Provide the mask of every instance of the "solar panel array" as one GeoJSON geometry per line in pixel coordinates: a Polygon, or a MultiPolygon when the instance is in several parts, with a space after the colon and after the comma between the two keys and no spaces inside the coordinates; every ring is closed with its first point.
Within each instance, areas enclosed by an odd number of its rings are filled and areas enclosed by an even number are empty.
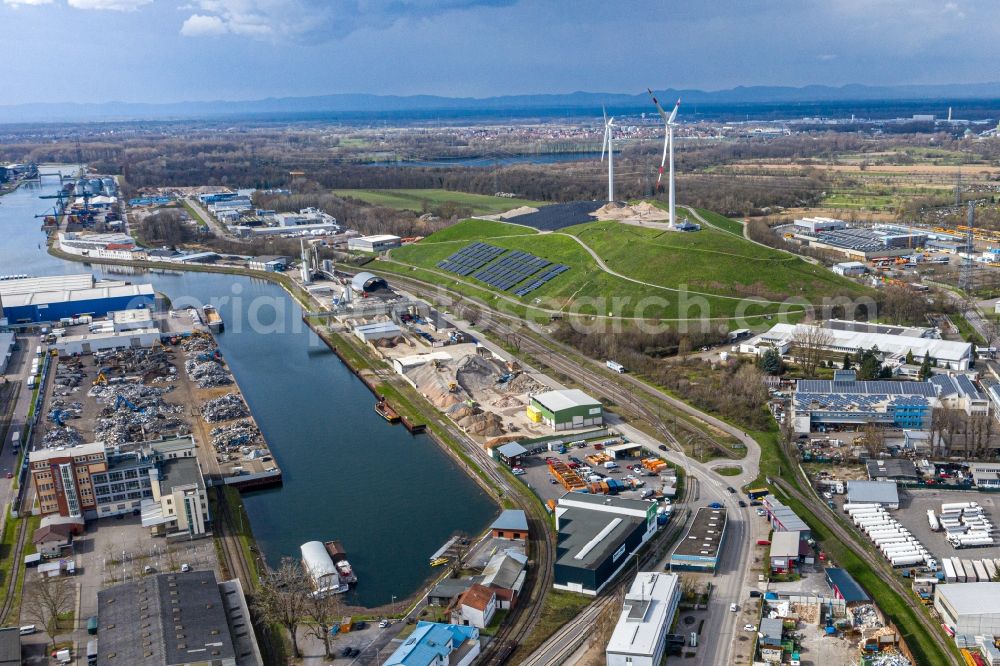
{"type": "Polygon", "coordinates": [[[522,297],[545,284],[548,281],[556,277],[564,271],[569,270],[568,266],[559,264],[550,268],[531,282],[515,291],[515,295],[522,297]]]}
{"type": "Polygon", "coordinates": [[[476,272],[471,276],[499,290],[507,290],[544,268],[550,265],[550,262],[523,251],[513,251],[494,263],[476,272]]]}
{"type": "Polygon", "coordinates": [[[480,242],[476,242],[468,246],[437,263],[438,267],[462,276],[467,276],[488,263],[505,252],[504,249],[480,242]]]}

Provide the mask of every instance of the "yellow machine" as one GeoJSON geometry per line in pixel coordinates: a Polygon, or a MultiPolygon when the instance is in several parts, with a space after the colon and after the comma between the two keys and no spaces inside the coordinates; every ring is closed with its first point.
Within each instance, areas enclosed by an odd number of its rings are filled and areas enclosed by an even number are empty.
{"type": "Polygon", "coordinates": [[[100,372],[94,382],[94,385],[107,385],[108,381],[107,378],[103,372],[100,372]]]}

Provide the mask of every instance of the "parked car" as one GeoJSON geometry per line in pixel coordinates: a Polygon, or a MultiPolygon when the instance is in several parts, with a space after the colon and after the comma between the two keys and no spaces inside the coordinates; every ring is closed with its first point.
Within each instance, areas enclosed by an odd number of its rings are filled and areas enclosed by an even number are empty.
{"type": "Polygon", "coordinates": [[[596,443],[598,444],[594,444],[594,449],[598,451],[600,451],[604,449],[604,445],[600,443],[596,443]]]}
{"type": "Polygon", "coordinates": [[[756,627],[752,624],[747,624],[743,627],[744,631],[746,631],[751,632],[756,631],[756,627]]]}
{"type": "Polygon", "coordinates": [[[738,610],[738,605],[735,603],[731,603],[730,606],[730,611],[733,612],[737,612],[738,610]]]}
{"type": "Polygon", "coordinates": [[[385,628],[389,626],[389,620],[385,619],[382,619],[379,623],[379,628],[385,628]]]}
{"type": "Polygon", "coordinates": [[[511,471],[514,475],[518,476],[523,475],[526,473],[524,469],[519,467],[513,467],[511,471]]]}
{"type": "Polygon", "coordinates": [[[709,504],[709,508],[718,509],[719,509],[723,508],[721,503],[717,502],[713,502],[709,504]]]}
{"type": "Polygon", "coordinates": [[[668,447],[664,444],[660,444],[659,446],[658,444],[658,449],[663,451],[667,451],[668,447]]]}
{"type": "Polygon", "coordinates": [[[747,503],[743,500],[739,500],[738,505],[743,508],[747,507],[747,503]]]}
{"type": "Polygon", "coordinates": [[[734,494],[736,493],[736,489],[731,486],[728,486],[727,489],[728,492],[732,494],[734,494]]]}

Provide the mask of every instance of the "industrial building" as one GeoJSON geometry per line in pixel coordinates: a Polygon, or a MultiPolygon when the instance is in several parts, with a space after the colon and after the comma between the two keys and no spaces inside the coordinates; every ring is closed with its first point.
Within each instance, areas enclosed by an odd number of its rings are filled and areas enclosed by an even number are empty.
{"type": "Polygon", "coordinates": [[[603,407],[600,402],[577,389],[554,390],[532,395],[530,404],[527,409],[529,419],[535,422],[542,422],[557,431],[603,425],[603,407]]]}
{"type": "Polygon", "coordinates": [[[137,245],[132,237],[124,233],[99,233],[95,234],[72,232],[58,232],[58,248],[65,253],[74,255],[94,258],[118,260],[145,260],[148,256],[145,249],[137,245]]]}
{"type": "Polygon", "coordinates": [[[98,591],[97,666],[196,666],[207,664],[218,666],[262,666],[262,660],[253,631],[244,594],[238,580],[219,583],[211,570],[155,574],[98,591]]]}
{"type": "Polygon", "coordinates": [[[799,229],[815,233],[847,228],[847,222],[838,219],[823,217],[809,217],[794,220],[794,226],[799,229]]]}
{"type": "Polygon", "coordinates": [[[113,349],[140,348],[150,348],[160,341],[160,331],[157,327],[120,332],[106,331],[59,337],[51,346],[62,356],[85,354],[113,349]]]}
{"type": "Polygon", "coordinates": [[[326,225],[337,227],[337,219],[321,210],[313,207],[301,209],[298,213],[275,213],[274,218],[277,225],[281,227],[298,227],[306,225],[326,225]]]}
{"type": "Polygon", "coordinates": [[[894,510],[899,508],[899,497],[896,483],[892,481],[879,481],[849,480],[847,484],[847,503],[852,504],[860,503],[879,504],[887,509],[894,510]]]}
{"type": "Polygon", "coordinates": [[[974,482],[978,488],[990,490],[1000,490],[1000,463],[987,463],[978,462],[969,464],[969,470],[974,482]]]}
{"type": "Polygon", "coordinates": [[[553,587],[560,589],[595,596],[626,563],[631,555],[657,531],[656,504],[642,501],[609,496],[601,496],[579,493],[567,493],[558,499],[556,509],[557,547],[553,587]]]}
{"type": "Polygon", "coordinates": [[[284,272],[287,268],[290,262],[289,258],[284,256],[270,255],[248,258],[247,265],[249,269],[267,272],[284,272]]]}
{"type": "Polygon", "coordinates": [[[606,649],[606,665],[611,666],[658,666],[662,663],[668,635],[681,598],[679,576],[668,572],[638,572],[624,599],[622,610],[606,649]]]}
{"type": "Polygon", "coordinates": [[[847,277],[854,277],[863,275],[867,272],[867,268],[865,264],[861,262],[853,261],[855,262],[842,262],[833,265],[832,270],[835,274],[847,277]]]}
{"type": "Polygon", "coordinates": [[[1000,636],[1000,583],[992,582],[977,582],[964,584],[938,585],[935,590],[934,608],[938,611],[944,624],[948,625],[956,634],[965,634],[975,636],[1000,636]]]}
{"type": "Polygon", "coordinates": [[[397,236],[384,234],[384,235],[361,236],[348,239],[348,249],[376,253],[395,248],[400,247],[401,243],[401,238],[397,236]]]}
{"type": "Polygon", "coordinates": [[[763,507],[767,513],[769,521],[775,532],[798,532],[801,539],[807,540],[811,538],[811,529],[794,511],[785,505],[773,495],[766,495],[762,500],[763,507]]]}
{"type": "Polygon", "coordinates": [[[790,417],[795,433],[807,433],[817,430],[833,430],[846,427],[858,428],[871,423],[903,429],[926,429],[930,424],[936,396],[936,387],[928,382],[805,380],[798,380],[791,404],[790,417]]]}
{"type": "Polygon", "coordinates": [[[149,470],[152,497],[143,500],[141,507],[142,525],[151,528],[154,535],[182,534],[192,538],[206,535],[211,518],[209,512],[206,488],[201,467],[196,457],[183,457],[164,461],[149,470]]]}
{"type": "Polygon", "coordinates": [[[919,479],[915,464],[909,459],[891,459],[866,460],[866,467],[869,479],[875,481],[887,481],[909,483],[916,483],[919,479]]]}
{"type": "Polygon", "coordinates": [[[356,325],[353,330],[357,338],[366,343],[384,339],[391,339],[396,338],[402,335],[402,330],[398,325],[390,321],[356,325]]]}
{"type": "Polygon", "coordinates": [[[479,630],[474,627],[419,621],[413,633],[383,662],[383,666],[470,666],[480,654],[479,630]]]}
{"type": "Polygon", "coordinates": [[[828,568],[824,570],[825,578],[833,593],[834,598],[843,600],[849,605],[863,603],[867,603],[871,601],[870,597],[847,571],[839,568],[828,568]]]}
{"type": "Polygon", "coordinates": [[[0,305],[3,317],[11,324],[49,322],[86,313],[101,318],[111,311],[141,308],[152,308],[154,304],[154,290],[150,284],[131,285],[120,281],[106,281],[96,282],[91,274],[84,274],[47,278],[30,278],[0,281],[0,305]]]}
{"type": "MultiPolygon", "coordinates": [[[[5,628],[0,628],[0,666],[21,666],[22,662],[21,645],[21,639],[18,627],[9,627],[5,628]]],[[[0,182],[4,182],[1,177],[0,182]]]]}
{"type": "Polygon", "coordinates": [[[107,313],[107,319],[111,321],[114,332],[119,333],[129,331],[147,330],[156,328],[153,319],[152,312],[148,309],[134,309],[111,312],[107,313]]]}
{"type": "Polygon", "coordinates": [[[725,538],[727,523],[727,512],[725,508],[702,507],[698,509],[685,536],[670,555],[668,566],[671,571],[694,571],[714,573],[718,566],[722,545],[725,538]]]}
{"type": "Polygon", "coordinates": [[[932,376],[929,381],[937,388],[937,397],[942,406],[949,409],[962,411],[967,415],[986,415],[989,410],[989,398],[978,389],[969,377],[963,374],[940,374],[932,376]]]}
{"type": "Polygon", "coordinates": [[[876,325],[832,320],[819,324],[796,324],[778,323],[766,332],[741,344],[740,351],[759,355],[771,348],[788,357],[795,359],[797,341],[810,340],[810,344],[819,346],[830,361],[840,363],[845,355],[876,347],[882,361],[901,365],[909,352],[916,359],[922,359],[927,355],[941,368],[957,371],[964,371],[968,369],[973,357],[973,344],[966,342],[945,341],[937,338],[935,329],[925,329],[876,325]]]}
{"type": "Polygon", "coordinates": [[[386,280],[371,273],[367,272],[360,272],[353,277],[351,285],[353,292],[360,294],[365,294],[388,288],[386,280]]]}
{"type": "Polygon", "coordinates": [[[503,511],[491,526],[491,537],[497,538],[509,539],[519,541],[525,541],[528,537],[528,524],[525,512],[521,510],[508,509],[503,511]]]}
{"type": "Polygon", "coordinates": [[[0,331],[0,374],[6,373],[8,365],[13,353],[16,340],[14,333],[7,331],[0,331]]]}
{"type": "Polygon", "coordinates": [[[782,574],[794,571],[797,567],[801,551],[802,540],[800,531],[777,531],[772,534],[769,557],[771,572],[782,574]]]}
{"type": "Polygon", "coordinates": [[[841,228],[815,232],[797,228],[793,232],[795,238],[812,248],[836,251],[854,259],[865,261],[875,258],[901,256],[913,253],[916,248],[923,247],[927,240],[927,234],[916,232],[909,232],[892,228],[876,228],[872,229],[856,228],[841,228]]]}

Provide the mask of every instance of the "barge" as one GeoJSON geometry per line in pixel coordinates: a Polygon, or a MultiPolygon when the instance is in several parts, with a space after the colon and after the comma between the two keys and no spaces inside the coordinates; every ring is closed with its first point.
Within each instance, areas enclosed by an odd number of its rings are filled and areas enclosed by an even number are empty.
{"type": "Polygon", "coordinates": [[[203,307],[204,323],[213,333],[218,333],[224,330],[224,323],[220,315],[214,306],[210,305],[206,305],[203,307]]]}
{"type": "Polygon", "coordinates": [[[401,418],[399,414],[390,406],[383,396],[380,396],[374,407],[375,411],[387,421],[394,424],[400,422],[401,418]]]}

